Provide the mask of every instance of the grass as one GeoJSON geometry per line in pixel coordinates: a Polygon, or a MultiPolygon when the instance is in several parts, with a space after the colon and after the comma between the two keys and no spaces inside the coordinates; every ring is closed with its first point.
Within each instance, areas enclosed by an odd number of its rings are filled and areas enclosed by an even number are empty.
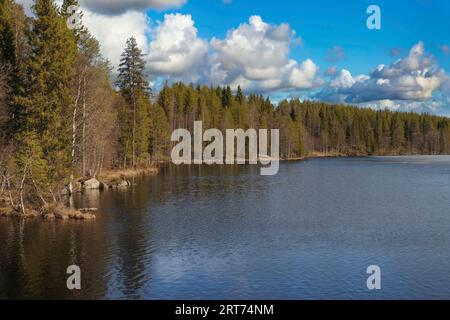
{"type": "Polygon", "coordinates": [[[116,182],[131,179],[142,176],[151,175],[156,175],[158,172],[158,168],[154,167],[147,167],[143,168],[138,168],[132,169],[132,168],[113,170],[103,172],[99,177],[99,180],[104,182],[107,184],[111,184],[111,182],[116,182]]]}

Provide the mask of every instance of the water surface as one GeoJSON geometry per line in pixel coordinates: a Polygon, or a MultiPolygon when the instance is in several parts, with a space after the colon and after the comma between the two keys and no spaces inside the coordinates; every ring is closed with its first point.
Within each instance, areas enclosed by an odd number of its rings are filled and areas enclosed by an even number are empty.
{"type": "Polygon", "coordinates": [[[86,194],[76,200],[79,206],[100,208],[96,222],[55,222],[0,220],[0,298],[103,299],[337,299],[425,299],[450,298],[450,157],[375,157],[347,159],[320,159],[281,164],[278,176],[260,177],[258,168],[250,166],[222,167],[195,166],[187,167],[165,166],[160,175],[138,181],[139,186],[129,190],[86,194]],[[70,292],[66,287],[66,267],[72,264],[80,265],[82,272],[82,291],[70,292]],[[382,290],[373,292],[366,288],[366,267],[377,264],[382,269],[382,290]]]}

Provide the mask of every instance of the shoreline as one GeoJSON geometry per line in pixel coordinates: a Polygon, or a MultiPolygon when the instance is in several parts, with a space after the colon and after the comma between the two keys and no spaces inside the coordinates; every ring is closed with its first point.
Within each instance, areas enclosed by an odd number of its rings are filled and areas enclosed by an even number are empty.
{"type": "MultiPolygon", "coordinates": [[[[77,209],[71,208],[60,202],[47,204],[37,209],[34,207],[27,207],[24,213],[17,210],[12,207],[6,195],[3,195],[0,199],[0,218],[34,219],[41,218],[46,221],[50,221],[59,220],[63,221],[74,220],[79,220],[91,221],[96,219],[96,214],[97,208],[81,208],[77,209]]],[[[79,178],[75,180],[76,187],[72,193],[73,194],[96,190],[105,191],[109,189],[123,189],[136,185],[130,181],[138,177],[158,175],[159,171],[159,166],[151,166],[132,169],[130,168],[124,168],[106,171],[99,175],[98,179],[94,177],[87,177],[79,178]]],[[[64,197],[69,197],[67,191],[64,197]]]]}
{"type": "MultiPolygon", "coordinates": [[[[97,177],[87,178],[79,178],[75,180],[76,187],[72,194],[87,192],[97,190],[104,192],[115,189],[126,189],[137,184],[133,180],[140,177],[154,176],[160,173],[160,165],[171,164],[170,160],[167,159],[158,161],[150,167],[132,168],[121,168],[105,171],[97,177]]],[[[0,218],[34,219],[39,218],[46,221],[61,220],[61,221],[74,220],[83,220],[90,221],[96,219],[96,212],[99,208],[85,208],[73,209],[60,202],[48,204],[37,209],[32,207],[26,208],[25,214],[12,208],[7,196],[5,194],[0,196],[0,218]]],[[[359,154],[353,155],[334,153],[311,152],[307,155],[300,157],[293,157],[278,160],[281,162],[297,162],[315,159],[340,158],[392,157],[425,156],[438,156],[440,155],[410,154],[389,153],[376,155],[359,154]]],[[[68,193],[63,196],[68,197],[68,193]]]]}

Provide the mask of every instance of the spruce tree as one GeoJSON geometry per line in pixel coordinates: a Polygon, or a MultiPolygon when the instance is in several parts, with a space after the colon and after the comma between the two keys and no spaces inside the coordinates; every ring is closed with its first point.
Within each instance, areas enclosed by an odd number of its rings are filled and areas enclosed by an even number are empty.
{"type": "Polygon", "coordinates": [[[0,65],[6,66],[7,65],[15,65],[15,55],[14,34],[11,22],[13,6],[14,2],[11,0],[0,0],[0,65]]]}
{"type": "MultiPolygon", "coordinates": [[[[126,102],[127,106],[118,117],[127,124],[129,124],[129,127],[124,127],[121,133],[128,136],[121,138],[122,143],[127,142],[131,142],[131,162],[133,167],[136,166],[137,162],[145,159],[148,155],[148,150],[144,150],[147,145],[148,148],[149,136],[149,119],[148,121],[149,107],[148,101],[151,91],[148,83],[145,79],[145,61],[142,52],[138,47],[136,39],[132,37],[127,40],[126,48],[122,54],[122,56],[118,71],[119,73],[116,83],[120,90],[126,102]]],[[[122,145],[122,150],[129,150],[129,145],[122,145]]]]}
{"type": "MultiPolygon", "coordinates": [[[[29,146],[24,149],[29,151],[28,155],[23,154],[17,159],[19,167],[24,168],[28,159],[32,159],[31,165],[39,163],[39,170],[33,170],[37,172],[44,173],[49,184],[56,186],[67,177],[71,167],[70,156],[70,136],[69,125],[71,102],[71,98],[69,86],[72,74],[76,51],[75,41],[72,32],[67,27],[65,19],[58,12],[56,6],[52,0],[36,0],[33,10],[35,15],[31,29],[28,34],[28,40],[30,47],[30,52],[24,63],[26,77],[22,80],[21,87],[18,94],[15,98],[15,107],[17,111],[15,122],[16,141],[19,146],[29,146]],[[38,144],[40,150],[34,150],[38,144]]],[[[39,177],[42,182],[44,177],[39,177]]]]}

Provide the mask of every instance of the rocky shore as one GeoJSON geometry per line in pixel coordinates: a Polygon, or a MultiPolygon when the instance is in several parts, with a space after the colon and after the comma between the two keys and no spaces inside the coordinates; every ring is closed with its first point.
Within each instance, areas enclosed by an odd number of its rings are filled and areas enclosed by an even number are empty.
{"type": "Polygon", "coordinates": [[[39,218],[39,217],[45,220],[61,220],[65,221],[70,220],[96,220],[95,209],[85,209],[79,210],[71,209],[61,204],[52,204],[42,207],[39,211],[28,207],[25,213],[14,210],[9,207],[0,207],[0,217],[24,218],[26,219],[39,218]]]}
{"type": "MultiPolygon", "coordinates": [[[[20,210],[14,209],[6,195],[2,196],[0,193],[0,217],[23,218],[41,218],[48,221],[59,220],[63,221],[72,220],[95,220],[97,208],[91,208],[73,209],[68,207],[61,203],[54,203],[48,204],[40,208],[33,208],[29,207],[24,210],[20,210]]],[[[159,170],[155,167],[146,168],[129,169],[109,171],[104,173],[98,177],[90,177],[77,179],[73,187],[73,193],[86,192],[94,190],[106,191],[114,189],[126,189],[136,184],[132,182],[134,178],[142,176],[156,175],[159,170]]],[[[64,195],[69,196],[66,190],[64,195]]]]}
{"type": "Polygon", "coordinates": [[[142,176],[149,176],[158,174],[158,169],[155,167],[151,167],[147,168],[128,169],[109,171],[102,174],[97,178],[95,177],[82,178],[78,179],[74,187],[74,192],[78,192],[90,190],[97,190],[106,191],[110,189],[122,189],[131,187],[134,183],[131,181],[135,178],[142,176]]]}

